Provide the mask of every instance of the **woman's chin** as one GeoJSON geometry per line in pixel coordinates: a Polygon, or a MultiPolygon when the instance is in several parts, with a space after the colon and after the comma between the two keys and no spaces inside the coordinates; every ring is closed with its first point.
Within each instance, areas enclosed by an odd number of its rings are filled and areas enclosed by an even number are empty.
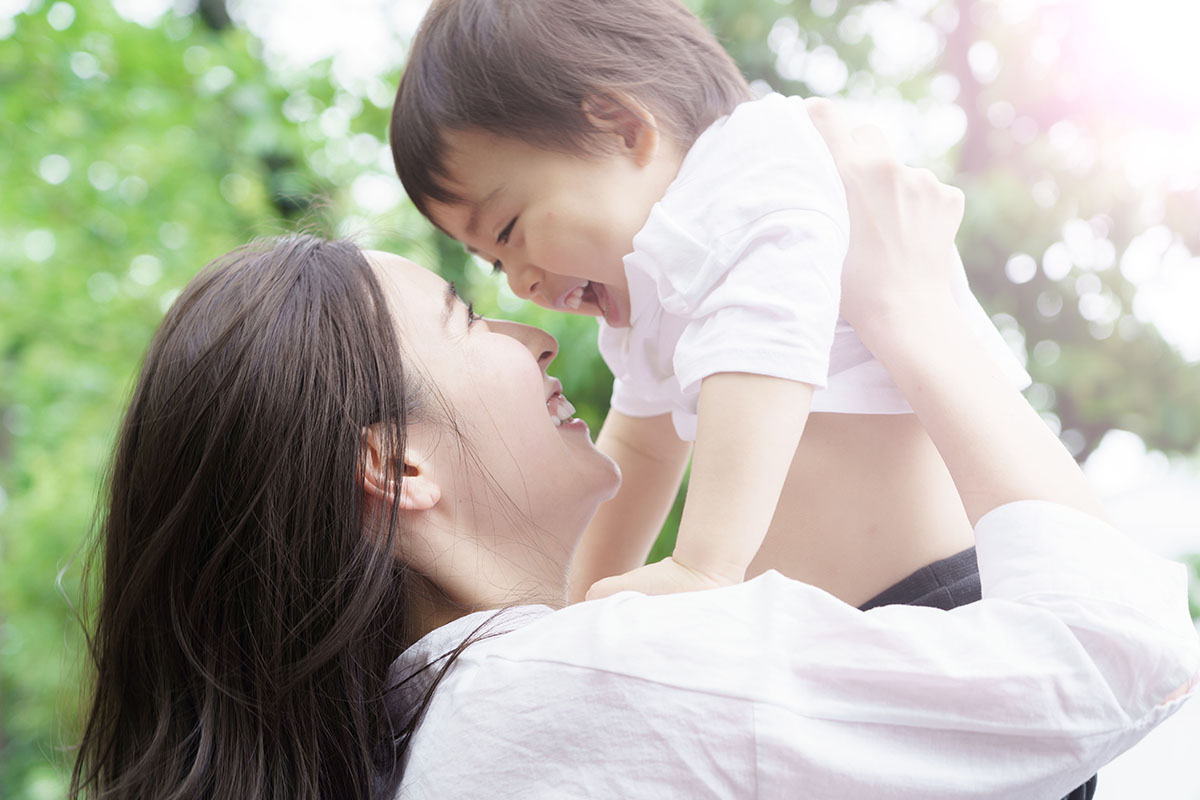
{"type": "Polygon", "coordinates": [[[609,468],[606,484],[606,490],[601,498],[601,502],[611,499],[616,495],[620,487],[622,480],[622,475],[619,467],[615,461],[606,455],[597,451],[598,454],[606,461],[609,468]]]}

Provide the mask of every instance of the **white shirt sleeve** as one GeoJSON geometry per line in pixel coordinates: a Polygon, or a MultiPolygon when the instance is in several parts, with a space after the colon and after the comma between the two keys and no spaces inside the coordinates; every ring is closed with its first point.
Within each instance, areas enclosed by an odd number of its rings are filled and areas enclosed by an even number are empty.
{"type": "Polygon", "coordinates": [[[1061,797],[1167,717],[1192,693],[1200,663],[1200,647],[1188,615],[1184,568],[1144,552],[1103,522],[1051,503],[1025,502],[1002,507],[981,519],[976,529],[985,600],[950,611],[898,606],[862,612],[813,587],[770,573],[742,585],[706,592],[650,597],[629,593],[549,613],[515,632],[469,647],[438,694],[414,747],[406,797],[453,796],[444,792],[484,790],[489,797],[694,797],[921,798],[1047,798],[1061,797]]]}
{"type": "Polygon", "coordinates": [[[651,417],[669,413],[674,409],[675,405],[672,397],[658,396],[646,391],[638,391],[625,380],[619,377],[614,377],[613,386],[610,402],[611,409],[631,417],[651,417]]]}
{"type": "Polygon", "coordinates": [[[728,264],[688,309],[690,320],[679,339],[674,356],[675,372],[683,392],[688,392],[707,376],[723,372],[746,372],[802,381],[822,388],[826,384],[840,301],[841,268],[847,249],[846,227],[821,210],[794,209],[772,213],[740,231],[713,258],[728,264]]]}
{"type": "Polygon", "coordinates": [[[847,251],[849,223],[844,189],[831,155],[800,99],[776,95],[738,106],[731,115],[702,134],[687,155],[677,177],[633,241],[635,251],[625,258],[627,273],[648,275],[657,301],[666,312],[690,321],[674,345],[673,368],[682,393],[690,393],[701,379],[717,372],[739,371],[770,375],[825,386],[840,301],[841,268],[847,251]]]}

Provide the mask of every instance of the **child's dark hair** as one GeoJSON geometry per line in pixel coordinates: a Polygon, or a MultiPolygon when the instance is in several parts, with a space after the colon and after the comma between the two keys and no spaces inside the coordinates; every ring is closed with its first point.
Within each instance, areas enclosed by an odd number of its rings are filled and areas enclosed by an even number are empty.
{"type": "Polygon", "coordinates": [[[390,140],[397,173],[417,208],[428,217],[428,202],[454,203],[462,200],[449,188],[445,131],[476,129],[566,153],[594,153],[602,151],[583,107],[589,97],[620,105],[620,94],[631,96],[653,113],[662,132],[687,148],[707,126],[751,96],[747,82],[708,29],[677,0],[435,0],[415,37],[392,112],[390,140]]]}

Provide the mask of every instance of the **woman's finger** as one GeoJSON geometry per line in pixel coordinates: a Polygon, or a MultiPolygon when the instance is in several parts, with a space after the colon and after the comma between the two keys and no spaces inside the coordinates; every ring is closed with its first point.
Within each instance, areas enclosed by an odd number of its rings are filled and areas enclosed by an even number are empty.
{"type": "Polygon", "coordinates": [[[810,98],[805,101],[806,108],[814,124],[820,132],[836,161],[840,155],[853,146],[853,137],[848,123],[844,115],[831,101],[823,98],[810,98]]]}
{"type": "Polygon", "coordinates": [[[884,154],[891,155],[890,143],[881,129],[873,125],[863,125],[852,129],[851,135],[855,143],[878,154],[884,154]]]}
{"type": "Polygon", "coordinates": [[[910,168],[905,169],[911,174],[913,190],[927,193],[939,200],[948,215],[954,219],[956,226],[960,223],[965,209],[965,196],[961,189],[952,185],[944,183],[933,171],[927,168],[910,168]]]}

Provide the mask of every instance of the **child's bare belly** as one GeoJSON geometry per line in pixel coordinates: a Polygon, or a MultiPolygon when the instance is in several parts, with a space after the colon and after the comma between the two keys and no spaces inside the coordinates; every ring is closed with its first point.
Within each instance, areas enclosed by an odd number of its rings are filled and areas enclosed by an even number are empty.
{"type": "Polygon", "coordinates": [[[814,413],[809,418],[766,538],[746,577],[751,577],[770,569],[823,588],[850,604],[860,605],[921,567],[972,546],[973,533],[946,467],[914,415],[857,415],[814,413]]]}

